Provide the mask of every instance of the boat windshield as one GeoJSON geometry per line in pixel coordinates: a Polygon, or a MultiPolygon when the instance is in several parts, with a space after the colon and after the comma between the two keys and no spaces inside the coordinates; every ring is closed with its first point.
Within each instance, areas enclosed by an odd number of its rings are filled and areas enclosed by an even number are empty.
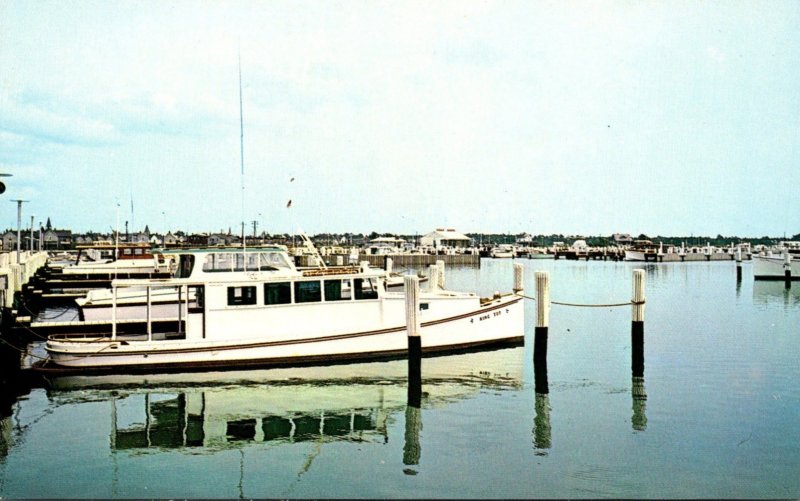
{"type": "Polygon", "coordinates": [[[194,267],[195,261],[195,255],[180,255],[179,261],[179,265],[177,269],[175,277],[178,278],[189,278],[194,267]]]}
{"type": "Polygon", "coordinates": [[[243,271],[274,271],[280,269],[290,269],[291,267],[285,255],[279,252],[214,252],[206,255],[203,264],[203,272],[220,272],[243,271]]]}

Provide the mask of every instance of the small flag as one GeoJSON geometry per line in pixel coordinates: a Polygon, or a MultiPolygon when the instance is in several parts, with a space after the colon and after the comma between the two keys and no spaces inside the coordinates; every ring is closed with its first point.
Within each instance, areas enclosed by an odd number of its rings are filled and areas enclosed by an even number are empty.
{"type": "Polygon", "coordinates": [[[286,207],[286,208],[290,208],[292,204],[292,200],[290,199],[287,204],[286,207]]]}
{"type": "Polygon", "coordinates": [[[293,182],[295,178],[293,177],[291,177],[290,182],[293,182]]]}

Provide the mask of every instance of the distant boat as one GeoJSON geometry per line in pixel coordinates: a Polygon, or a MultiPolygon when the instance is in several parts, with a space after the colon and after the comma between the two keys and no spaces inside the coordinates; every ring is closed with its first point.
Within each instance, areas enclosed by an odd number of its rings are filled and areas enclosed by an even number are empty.
{"type": "Polygon", "coordinates": [[[543,249],[531,249],[528,253],[528,259],[554,259],[556,255],[550,253],[543,249]]]}
{"type": "Polygon", "coordinates": [[[490,257],[495,258],[513,258],[515,255],[514,247],[509,244],[501,244],[492,248],[489,253],[490,257]]]}
{"type": "Polygon", "coordinates": [[[649,240],[635,240],[632,246],[624,251],[626,261],[656,261],[659,253],[659,247],[649,240]]]}
{"type": "MultiPolygon", "coordinates": [[[[76,370],[101,371],[152,370],[194,367],[232,368],[256,365],[291,364],[399,356],[407,352],[405,294],[385,290],[385,271],[364,266],[298,270],[284,248],[275,247],[249,252],[225,249],[180,250],[176,278],[115,281],[111,283],[118,293],[126,288],[151,289],[150,301],[143,308],[155,308],[152,291],[169,287],[180,291],[181,307],[173,306],[179,317],[177,332],[161,333],[117,334],[113,328],[111,335],[67,334],[50,335],[45,346],[50,359],[36,368],[43,371],[76,370]]],[[[443,351],[521,341],[524,335],[523,297],[509,293],[483,299],[473,293],[438,291],[420,291],[421,342],[423,351],[443,351]]],[[[126,308],[124,295],[115,308],[126,308]]]]}
{"type": "Polygon", "coordinates": [[[78,252],[73,261],[65,264],[62,260],[60,265],[53,266],[55,270],[59,270],[62,275],[112,274],[116,273],[125,274],[148,273],[170,273],[173,268],[173,262],[168,259],[161,253],[153,253],[149,244],[143,243],[122,243],[117,245],[110,243],[101,243],[90,245],[78,246],[78,252]]]}

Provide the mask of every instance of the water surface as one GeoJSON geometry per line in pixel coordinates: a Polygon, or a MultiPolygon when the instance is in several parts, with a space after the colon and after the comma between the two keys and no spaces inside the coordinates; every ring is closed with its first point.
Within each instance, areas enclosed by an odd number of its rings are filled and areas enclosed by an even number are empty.
{"type": "MultiPolygon", "coordinates": [[[[532,347],[535,302],[526,301],[526,343],[524,347],[423,359],[422,409],[406,406],[406,367],[403,361],[273,370],[57,380],[19,396],[0,421],[0,497],[69,497],[92,498],[196,497],[545,498],[651,497],[666,498],[800,498],[800,395],[796,385],[800,371],[800,284],[787,290],[781,282],[753,282],[746,264],[744,281],[737,287],[733,262],[638,264],[631,263],[519,260],[525,267],[526,293],[532,295],[534,269],[550,271],[553,301],[599,304],[629,301],[633,268],[646,268],[645,378],[635,386],[631,376],[630,308],[551,307],[548,365],[549,395],[535,394],[532,347]]],[[[487,294],[513,286],[512,260],[483,260],[481,268],[448,268],[447,287],[487,294]]]]}

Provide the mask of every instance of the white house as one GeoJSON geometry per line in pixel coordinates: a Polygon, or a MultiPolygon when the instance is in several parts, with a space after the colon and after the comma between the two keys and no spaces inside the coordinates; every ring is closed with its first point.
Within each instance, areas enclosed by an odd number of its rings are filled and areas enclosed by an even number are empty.
{"type": "Polygon", "coordinates": [[[456,231],[455,229],[449,228],[446,229],[440,228],[427,234],[420,238],[420,245],[424,247],[431,247],[435,248],[448,247],[454,248],[459,247],[463,248],[471,246],[471,239],[465,235],[456,231]]]}

